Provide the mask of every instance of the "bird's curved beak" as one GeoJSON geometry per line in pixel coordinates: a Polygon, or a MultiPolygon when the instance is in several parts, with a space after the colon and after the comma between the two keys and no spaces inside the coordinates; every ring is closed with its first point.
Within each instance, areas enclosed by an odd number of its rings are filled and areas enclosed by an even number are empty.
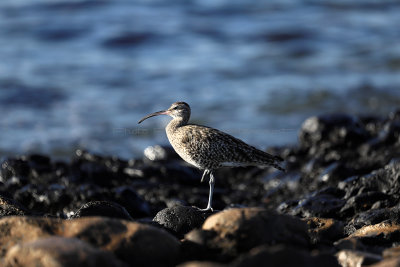
{"type": "Polygon", "coordinates": [[[167,115],[169,114],[168,110],[162,110],[164,111],[160,111],[152,113],[144,117],[139,121],[138,120],[138,124],[139,124],[145,120],[151,117],[159,115],[167,115]]]}

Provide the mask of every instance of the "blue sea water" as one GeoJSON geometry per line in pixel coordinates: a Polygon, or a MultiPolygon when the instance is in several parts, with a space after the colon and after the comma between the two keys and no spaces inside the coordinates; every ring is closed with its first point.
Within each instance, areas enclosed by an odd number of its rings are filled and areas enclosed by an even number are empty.
{"type": "Polygon", "coordinates": [[[94,152],[128,158],[140,156],[147,145],[168,143],[163,129],[168,121],[167,117],[153,118],[137,126],[137,121],[146,114],[167,108],[174,101],[186,101],[192,106],[192,121],[221,129],[261,148],[296,143],[298,129],[306,117],[323,113],[340,112],[363,114],[385,115],[400,105],[400,2],[387,0],[373,1],[328,0],[324,1],[301,0],[293,1],[272,0],[255,1],[233,0],[204,0],[200,1],[176,0],[1,0],[0,8],[0,157],[31,152],[47,153],[59,157],[70,157],[75,148],[84,148],[94,152]]]}

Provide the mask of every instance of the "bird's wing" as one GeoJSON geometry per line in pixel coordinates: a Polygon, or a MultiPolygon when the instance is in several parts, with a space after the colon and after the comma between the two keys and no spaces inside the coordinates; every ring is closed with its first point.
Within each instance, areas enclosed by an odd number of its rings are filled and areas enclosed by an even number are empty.
{"type": "Polygon", "coordinates": [[[271,165],[275,166],[277,161],[278,162],[283,160],[276,156],[271,155],[243,142],[243,141],[228,134],[213,128],[199,125],[185,125],[182,130],[185,132],[182,142],[186,143],[194,151],[201,151],[202,155],[218,161],[227,165],[231,163],[246,163],[251,165],[250,163],[262,165],[271,165]]]}

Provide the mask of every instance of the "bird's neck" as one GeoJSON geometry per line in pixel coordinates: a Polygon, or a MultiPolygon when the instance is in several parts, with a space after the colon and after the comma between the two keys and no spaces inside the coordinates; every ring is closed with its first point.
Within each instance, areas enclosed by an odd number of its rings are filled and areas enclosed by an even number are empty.
{"type": "Polygon", "coordinates": [[[188,121],[188,118],[182,117],[177,117],[170,121],[170,122],[167,126],[167,130],[169,131],[173,131],[182,126],[187,125],[188,121]]]}

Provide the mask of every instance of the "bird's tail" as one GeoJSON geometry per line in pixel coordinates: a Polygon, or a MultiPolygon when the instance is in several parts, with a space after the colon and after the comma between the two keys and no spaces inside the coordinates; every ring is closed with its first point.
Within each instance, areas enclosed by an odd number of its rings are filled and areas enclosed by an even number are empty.
{"type": "Polygon", "coordinates": [[[286,172],[286,170],[282,167],[276,163],[271,164],[273,167],[281,171],[286,172]]]}
{"type": "Polygon", "coordinates": [[[266,152],[260,150],[256,150],[254,154],[254,160],[258,162],[263,166],[271,166],[281,171],[285,172],[286,170],[278,164],[284,160],[281,157],[272,155],[266,152]]]}

